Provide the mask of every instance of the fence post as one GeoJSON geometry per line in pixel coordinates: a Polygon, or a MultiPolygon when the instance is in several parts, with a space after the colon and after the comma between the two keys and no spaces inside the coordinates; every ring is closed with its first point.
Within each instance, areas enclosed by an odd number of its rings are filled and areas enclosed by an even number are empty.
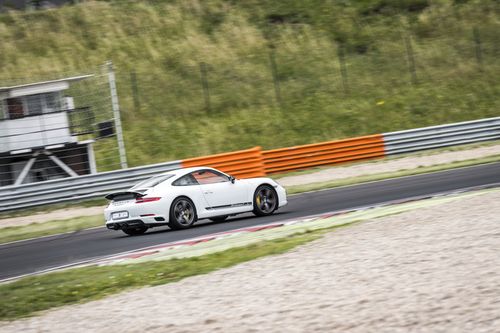
{"type": "Polygon", "coordinates": [[[277,65],[275,57],[275,50],[273,46],[271,46],[269,53],[269,57],[272,75],[273,79],[275,94],[276,100],[280,108],[282,107],[282,102],[280,86],[279,80],[278,73],[277,65]]]}
{"type": "Polygon", "coordinates": [[[405,46],[408,62],[408,66],[411,77],[411,82],[414,86],[418,83],[414,55],[410,37],[407,33],[404,33],[404,40],[405,46]]]}
{"type": "Polygon", "coordinates": [[[135,70],[133,70],[130,74],[131,85],[132,91],[133,100],[134,104],[134,108],[135,112],[139,112],[140,110],[140,103],[138,87],[137,80],[137,76],[135,70]]]}
{"type": "Polygon", "coordinates": [[[207,66],[205,62],[202,62],[198,65],[200,65],[200,69],[201,81],[204,97],[205,107],[206,111],[210,113],[211,111],[210,98],[208,80],[208,75],[207,66]]]}
{"type": "Polygon", "coordinates": [[[483,64],[482,49],[481,41],[479,31],[476,26],[473,29],[473,35],[475,46],[475,52],[476,60],[478,64],[478,66],[482,69],[483,64]]]}
{"type": "Polygon", "coordinates": [[[347,66],[346,67],[345,52],[344,45],[340,44],[338,48],[339,68],[341,76],[343,89],[344,89],[344,93],[347,94],[349,93],[348,79],[347,66]]]}
{"type": "Polygon", "coordinates": [[[126,152],[123,137],[121,122],[119,104],[116,86],[116,81],[112,62],[110,60],[105,64],[107,65],[109,85],[110,86],[112,106],[116,131],[119,153],[120,161],[121,169],[125,169],[129,166],[127,165],[126,152]]]}

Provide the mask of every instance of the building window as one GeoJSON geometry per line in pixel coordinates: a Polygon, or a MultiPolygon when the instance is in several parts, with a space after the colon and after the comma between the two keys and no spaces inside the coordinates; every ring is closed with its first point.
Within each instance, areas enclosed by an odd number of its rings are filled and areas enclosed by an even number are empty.
{"type": "Polygon", "coordinates": [[[43,113],[43,100],[44,94],[36,94],[38,95],[34,95],[26,96],[26,102],[27,110],[26,114],[29,115],[39,115],[43,113]]]}
{"type": "Polygon", "coordinates": [[[23,102],[21,98],[9,98],[11,99],[7,99],[7,107],[9,119],[16,119],[21,118],[25,115],[24,114],[23,102]]]}
{"type": "Polygon", "coordinates": [[[46,93],[48,94],[44,94],[45,98],[45,112],[52,112],[57,111],[61,109],[60,105],[61,105],[60,101],[60,97],[59,93],[46,93]]]}
{"type": "Polygon", "coordinates": [[[4,101],[5,100],[0,100],[0,120],[8,119],[8,112],[7,107],[4,101]]]}
{"type": "Polygon", "coordinates": [[[17,98],[13,98],[7,99],[7,106],[9,119],[14,119],[21,118],[28,115],[39,115],[45,113],[55,112],[61,110],[61,103],[60,92],[53,92],[51,93],[47,93],[31,95],[17,98]]]}

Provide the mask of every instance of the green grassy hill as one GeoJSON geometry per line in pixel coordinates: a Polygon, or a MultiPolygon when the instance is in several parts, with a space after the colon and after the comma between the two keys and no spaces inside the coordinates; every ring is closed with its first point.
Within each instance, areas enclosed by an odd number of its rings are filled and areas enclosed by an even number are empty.
{"type": "Polygon", "coordinates": [[[500,115],[500,4],[496,1],[407,0],[403,1],[381,0],[350,1],[346,0],[191,0],[164,1],[94,1],[38,12],[13,12],[0,14],[0,79],[54,77],[69,73],[85,73],[110,59],[115,63],[128,157],[133,166],[257,146],[272,148],[500,115]]]}

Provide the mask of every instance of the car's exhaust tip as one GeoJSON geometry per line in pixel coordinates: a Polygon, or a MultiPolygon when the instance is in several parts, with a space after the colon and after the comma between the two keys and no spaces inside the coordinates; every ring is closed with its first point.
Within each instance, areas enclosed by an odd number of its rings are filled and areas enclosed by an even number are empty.
{"type": "Polygon", "coordinates": [[[113,224],[108,224],[105,226],[109,229],[114,230],[118,230],[120,229],[120,225],[119,224],[111,223],[113,224]]]}

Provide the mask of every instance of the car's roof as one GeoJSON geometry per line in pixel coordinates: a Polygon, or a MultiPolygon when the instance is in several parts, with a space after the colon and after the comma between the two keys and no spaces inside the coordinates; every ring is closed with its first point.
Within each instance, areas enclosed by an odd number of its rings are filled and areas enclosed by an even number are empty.
{"type": "Polygon", "coordinates": [[[207,169],[211,169],[216,170],[216,169],[209,167],[204,166],[200,166],[198,167],[193,167],[176,169],[167,171],[161,174],[162,175],[167,175],[181,176],[198,170],[207,169]]]}

